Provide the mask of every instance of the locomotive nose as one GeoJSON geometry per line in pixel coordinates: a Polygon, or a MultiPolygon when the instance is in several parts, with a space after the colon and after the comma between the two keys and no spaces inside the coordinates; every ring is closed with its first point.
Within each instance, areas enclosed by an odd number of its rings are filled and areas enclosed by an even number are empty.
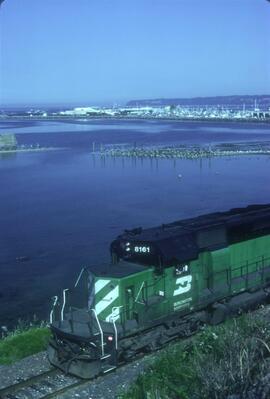
{"type": "Polygon", "coordinates": [[[64,372],[69,373],[78,377],[87,379],[92,378],[104,371],[104,360],[107,359],[104,349],[106,343],[106,351],[110,350],[110,357],[113,361],[115,341],[115,332],[113,328],[101,331],[99,321],[96,316],[93,309],[89,311],[81,309],[77,309],[71,311],[65,315],[65,320],[51,323],[51,329],[53,336],[49,343],[48,356],[50,363],[64,372]]]}

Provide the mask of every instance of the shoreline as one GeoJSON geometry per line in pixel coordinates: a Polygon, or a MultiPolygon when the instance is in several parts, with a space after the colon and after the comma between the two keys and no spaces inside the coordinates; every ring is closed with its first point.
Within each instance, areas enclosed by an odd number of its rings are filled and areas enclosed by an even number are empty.
{"type": "Polygon", "coordinates": [[[30,152],[42,152],[49,151],[62,150],[65,148],[56,148],[51,147],[47,148],[33,148],[25,149],[27,148],[22,149],[4,150],[0,150],[0,155],[3,154],[21,153],[30,152]]]}
{"type": "Polygon", "coordinates": [[[212,122],[225,123],[249,123],[270,124],[270,118],[266,119],[260,118],[257,119],[253,118],[234,118],[236,119],[228,118],[188,118],[166,117],[157,118],[151,117],[139,117],[131,116],[133,117],[122,116],[97,116],[75,115],[69,116],[57,115],[45,117],[40,116],[36,116],[31,117],[27,116],[10,116],[1,116],[0,121],[5,119],[12,120],[12,119],[16,120],[20,119],[27,120],[40,121],[61,120],[68,121],[72,120],[95,121],[102,121],[102,120],[106,121],[110,120],[117,121],[161,121],[169,122],[167,121],[178,122],[207,122],[214,123],[212,122]]]}

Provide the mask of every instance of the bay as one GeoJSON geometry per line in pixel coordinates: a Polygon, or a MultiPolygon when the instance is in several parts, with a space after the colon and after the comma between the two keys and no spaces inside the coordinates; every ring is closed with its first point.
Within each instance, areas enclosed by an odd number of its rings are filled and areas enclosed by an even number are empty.
{"type": "Polygon", "coordinates": [[[71,286],[83,266],[88,266],[98,271],[103,263],[110,263],[109,245],[111,241],[125,229],[141,226],[147,227],[205,213],[253,204],[270,202],[269,170],[270,166],[270,156],[248,156],[190,160],[164,160],[107,158],[105,162],[99,156],[92,153],[93,141],[97,149],[101,145],[171,145],[175,144],[204,146],[219,143],[270,143],[269,125],[257,123],[145,121],[97,120],[92,121],[70,120],[58,121],[0,120],[0,133],[15,132],[20,145],[38,144],[42,146],[59,148],[53,151],[0,154],[0,325],[15,325],[18,318],[26,319],[35,314],[42,318],[48,319],[52,296],[60,293],[62,289],[71,286]]]}

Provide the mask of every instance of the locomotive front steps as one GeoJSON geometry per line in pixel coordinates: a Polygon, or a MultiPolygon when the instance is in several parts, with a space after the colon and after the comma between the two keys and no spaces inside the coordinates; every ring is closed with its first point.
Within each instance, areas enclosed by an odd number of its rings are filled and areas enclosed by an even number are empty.
{"type": "Polygon", "coordinates": [[[104,374],[105,374],[117,368],[115,365],[110,364],[106,364],[106,367],[102,368],[104,367],[101,367],[101,373],[104,374]]]}
{"type": "Polygon", "coordinates": [[[115,363],[115,359],[116,357],[114,353],[105,353],[100,359],[101,365],[100,372],[103,374],[105,374],[117,368],[117,365],[113,363],[115,363]]]}

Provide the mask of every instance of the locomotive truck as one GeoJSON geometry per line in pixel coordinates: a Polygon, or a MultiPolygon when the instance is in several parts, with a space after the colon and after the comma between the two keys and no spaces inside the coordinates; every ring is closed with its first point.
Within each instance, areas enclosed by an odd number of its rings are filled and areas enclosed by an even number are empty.
{"type": "Polygon", "coordinates": [[[270,204],[266,205],[254,205],[223,212],[212,213],[159,226],[155,228],[126,230],[110,244],[111,260],[106,273],[101,269],[97,274],[86,268],[82,269],[73,289],[63,291],[63,298],[58,317],[56,310],[59,302],[56,296],[50,317],[52,335],[48,350],[48,356],[51,363],[65,372],[84,378],[91,378],[99,374],[106,373],[139,354],[151,351],[162,347],[171,340],[190,335],[203,323],[218,324],[231,314],[250,309],[268,301],[270,293],[270,204]],[[72,299],[76,293],[83,294],[83,303],[78,307],[72,299]],[[67,295],[70,299],[67,307],[67,295]]]}

